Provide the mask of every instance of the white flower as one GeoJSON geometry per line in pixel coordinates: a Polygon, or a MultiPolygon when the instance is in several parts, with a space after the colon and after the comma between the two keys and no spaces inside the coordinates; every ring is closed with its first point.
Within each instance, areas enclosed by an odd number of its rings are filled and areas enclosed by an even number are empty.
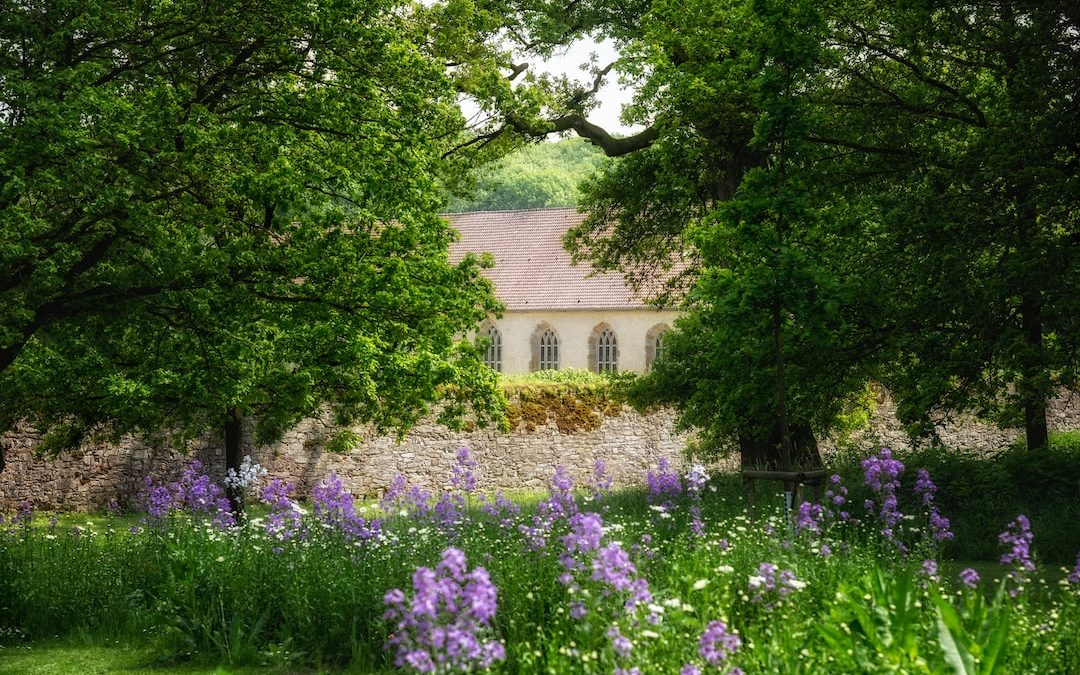
{"type": "MultiPolygon", "coordinates": [[[[660,614],[665,611],[663,606],[654,603],[650,603],[646,606],[651,612],[660,614]]],[[[676,606],[678,605],[678,601],[676,599],[676,606]]]]}
{"type": "Polygon", "coordinates": [[[788,580],[787,585],[791,588],[796,590],[800,590],[806,587],[806,582],[798,579],[792,579],[788,580]]]}
{"type": "Polygon", "coordinates": [[[734,568],[732,566],[724,564],[726,565],[721,565],[715,568],[716,573],[730,573],[734,572],[734,568]]]}
{"type": "Polygon", "coordinates": [[[649,630],[642,630],[640,634],[644,637],[654,639],[659,637],[659,634],[653,631],[649,630]]]}
{"type": "Polygon", "coordinates": [[[765,581],[764,577],[757,575],[753,575],[748,578],[748,583],[751,588],[758,588],[764,585],[765,581]]]}
{"type": "Polygon", "coordinates": [[[708,586],[710,582],[708,579],[698,579],[693,585],[693,590],[701,590],[708,586]]]}

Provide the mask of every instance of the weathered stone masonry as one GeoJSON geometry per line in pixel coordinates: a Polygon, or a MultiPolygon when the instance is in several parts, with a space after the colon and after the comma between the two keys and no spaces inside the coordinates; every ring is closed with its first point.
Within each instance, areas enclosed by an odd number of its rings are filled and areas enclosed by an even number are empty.
{"type": "MultiPolygon", "coordinates": [[[[639,483],[661,455],[679,464],[687,436],[674,432],[674,414],[664,410],[641,416],[626,408],[620,414],[603,417],[599,428],[561,432],[554,419],[530,429],[524,424],[509,434],[487,429],[456,433],[434,424],[420,424],[401,441],[366,433],[357,450],[341,455],[322,451],[331,428],[324,420],[307,420],[274,445],[246,450],[273,475],[296,483],[302,495],[333,470],[356,495],[380,495],[399,472],[426,489],[447,486],[457,450],[464,445],[478,461],[481,489],[543,489],[558,464],[563,464],[578,481],[591,474],[595,459],[603,459],[619,485],[639,483]]],[[[207,438],[191,445],[187,456],[162,444],[133,440],[116,445],[93,443],[54,459],[34,458],[36,436],[17,432],[1,436],[9,465],[0,476],[0,511],[10,511],[25,498],[37,507],[59,510],[101,509],[114,497],[123,505],[135,499],[147,474],[175,478],[189,457],[199,458],[216,477],[224,474],[224,455],[220,438],[207,438]]],[[[983,452],[1004,448],[1023,433],[1019,430],[1002,430],[967,419],[942,426],[941,435],[947,447],[983,452]]],[[[869,428],[853,440],[870,448],[881,445],[903,450],[911,445],[895,417],[895,407],[887,397],[882,397],[869,428]]],[[[1052,430],[1080,429],[1080,395],[1073,394],[1054,400],[1048,418],[1052,430]]]]}

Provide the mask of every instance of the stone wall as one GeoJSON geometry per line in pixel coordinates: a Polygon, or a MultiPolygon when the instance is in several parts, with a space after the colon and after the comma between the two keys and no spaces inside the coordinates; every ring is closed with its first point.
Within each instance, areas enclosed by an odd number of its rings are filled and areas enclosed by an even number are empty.
{"type": "MultiPolygon", "coordinates": [[[[366,432],[358,449],[344,455],[322,451],[332,427],[324,420],[307,420],[274,445],[246,450],[274,476],[296,483],[302,495],[333,470],[356,495],[379,496],[399,472],[415,484],[435,490],[447,485],[458,447],[468,447],[479,464],[480,487],[485,490],[543,489],[558,463],[564,465],[580,481],[590,474],[596,458],[605,460],[618,485],[639,484],[661,455],[680,463],[687,437],[674,431],[674,414],[669,410],[640,415],[626,408],[619,415],[604,417],[599,429],[562,432],[553,420],[530,431],[523,425],[509,434],[487,429],[456,433],[434,424],[420,424],[400,442],[366,432]]],[[[39,508],[58,510],[102,509],[113,498],[123,505],[133,502],[147,473],[174,479],[191,456],[200,459],[216,477],[224,474],[224,455],[220,439],[209,437],[189,445],[185,455],[165,443],[133,439],[117,445],[93,443],[54,459],[34,457],[35,435],[24,432],[0,436],[9,466],[0,475],[0,511],[10,511],[25,498],[39,508]]],[[[1022,434],[1021,430],[1000,430],[967,417],[942,424],[941,438],[948,447],[985,453],[1003,448],[1022,434]]],[[[912,446],[895,417],[894,403],[882,392],[871,425],[852,440],[867,448],[886,446],[899,450],[912,446]]],[[[1059,397],[1050,407],[1049,420],[1052,431],[1080,429],[1080,394],[1059,397]]],[[[826,454],[833,444],[823,443],[826,454]]]]}
{"type": "MultiPolygon", "coordinates": [[[[596,459],[603,459],[618,485],[642,482],[646,470],[664,455],[679,463],[686,436],[674,432],[674,414],[666,410],[642,416],[626,408],[620,415],[604,417],[599,429],[562,433],[553,420],[530,431],[523,425],[509,434],[487,429],[456,433],[434,424],[420,424],[401,441],[365,432],[357,450],[342,455],[322,450],[333,429],[327,420],[307,419],[275,445],[245,449],[274,476],[295,483],[302,495],[333,470],[355,495],[380,496],[399,472],[426,489],[440,489],[447,485],[458,449],[467,446],[479,464],[480,487],[485,490],[544,489],[559,463],[580,480],[591,474],[596,459]]],[[[34,458],[33,449],[37,437],[27,432],[3,435],[8,466],[0,476],[0,511],[11,510],[25,498],[37,507],[58,510],[101,509],[115,497],[122,506],[133,502],[147,473],[174,479],[190,456],[200,459],[214,477],[224,474],[224,454],[220,438],[209,437],[188,446],[187,455],[162,444],[133,439],[117,445],[95,443],[54,459],[34,458]]]]}

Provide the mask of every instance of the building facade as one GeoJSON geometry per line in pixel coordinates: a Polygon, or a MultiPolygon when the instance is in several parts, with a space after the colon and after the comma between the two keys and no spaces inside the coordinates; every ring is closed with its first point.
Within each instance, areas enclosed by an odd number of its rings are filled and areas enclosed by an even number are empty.
{"type": "Polygon", "coordinates": [[[491,318],[478,327],[478,335],[489,339],[486,362],[494,369],[506,373],[524,373],[547,369],[579,368],[595,372],[614,371],[646,372],[663,347],[663,336],[679,312],[655,308],[633,293],[618,274],[598,274],[586,265],[573,265],[561,242],[568,229],[580,223],[584,216],[573,209],[547,209],[539,210],[466,213],[446,216],[461,238],[452,245],[452,258],[459,259],[468,252],[492,254],[496,267],[485,272],[506,308],[504,316],[491,318]]]}

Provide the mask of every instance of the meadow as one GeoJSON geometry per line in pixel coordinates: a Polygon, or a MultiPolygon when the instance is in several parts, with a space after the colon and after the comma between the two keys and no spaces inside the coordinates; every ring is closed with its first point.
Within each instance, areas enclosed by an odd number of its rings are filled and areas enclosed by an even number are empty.
{"type": "Polygon", "coordinates": [[[218,486],[193,464],[177,482],[147,478],[142,512],[52,516],[23,509],[0,522],[0,672],[66,672],[42,664],[59,653],[75,672],[352,672],[643,673],[1080,673],[1080,568],[1077,505],[1078,439],[1067,435],[1037,458],[1018,448],[990,459],[931,452],[893,457],[887,450],[840,458],[822,504],[804,503],[785,516],[780,495],[767,492],[753,521],[745,513],[739,478],[694,467],[680,474],[662,462],[644,477],[641,489],[613,490],[601,462],[592,476],[553,475],[547,495],[490,495],[465,448],[444,492],[432,494],[398,478],[380,502],[357,502],[332,474],[315,487],[310,502],[298,503],[291,487],[248,464],[234,479],[247,493],[249,518],[235,523],[218,486]]]}

